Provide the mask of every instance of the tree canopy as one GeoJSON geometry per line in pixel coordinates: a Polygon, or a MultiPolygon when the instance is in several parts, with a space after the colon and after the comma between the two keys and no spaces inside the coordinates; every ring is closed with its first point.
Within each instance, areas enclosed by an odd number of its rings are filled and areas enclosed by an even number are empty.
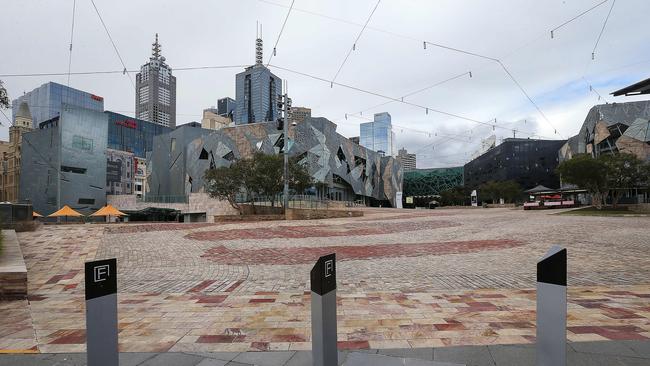
{"type": "MultiPolygon", "coordinates": [[[[207,192],[211,197],[228,201],[232,207],[241,212],[241,207],[237,199],[238,195],[244,194],[248,201],[252,203],[256,197],[261,197],[270,201],[274,207],[277,195],[283,191],[284,184],[283,173],[284,162],[282,155],[270,155],[256,152],[252,157],[235,161],[228,167],[222,167],[206,170],[205,175],[205,187],[207,192]]],[[[313,180],[306,167],[295,158],[290,158],[289,163],[289,188],[296,192],[302,192],[313,184],[313,180]]]]}
{"type": "Polygon", "coordinates": [[[522,190],[519,184],[511,179],[507,181],[489,181],[483,184],[479,188],[479,195],[482,199],[489,198],[494,204],[502,197],[506,203],[511,203],[522,197],[522,190]]]}

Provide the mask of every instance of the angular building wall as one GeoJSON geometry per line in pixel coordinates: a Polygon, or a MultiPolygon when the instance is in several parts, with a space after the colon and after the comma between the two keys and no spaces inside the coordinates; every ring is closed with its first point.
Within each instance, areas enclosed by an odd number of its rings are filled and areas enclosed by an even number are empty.
{"type": "Polygon", "coordinates": [[[507,138],[499,145],[491,149],[468,163],[464,167],[464,186],[470,189],[477,189],[480,185],[489,181],[499,181],[514,180],[524,189],[529,189],[541,185],[551,188],[558,188],[560,184],[559,178],[555,172],[559,160],[558,152],[567,140],[538,140],[507,138]]]}
{"type": "Polygon", "coordinates": [[[84,214],[91,213],[105,205],[106,165],[106,152],[108,118],[106,114],[92,110],[63,106],[61,116],[44,123],[41,129],[23,135],[23,157],[21,163],[20,196],[22,200],[30,200],[35,210],[46,216],[66,204],[84,214]]]}
{"type": "MultiPolygon", "coordinates": [[[[282,131],[278,131],[275,123],[255,123],[213,131],[189,127],[180,128],[168,134],[156,137],[151,161],[152,171],[149,184],[151,190],[146,194],[179,196],[204,191],[203,174],[210,167],[228,166],[234,160],[249,157],[257,150],[267,154],[279,154],[282,146],[282,131]]],[[[401,191],[402,185],[402,167],[394,158],[381,156],[377,153],[356,144],[336,132],[336,125],[324,118],[308,118],[302,123],[290,128],[289,136],[293,141],[289,155],[299,157],[299,161],[306,163],[310,173],[316,181],[324,183],[337,194],[335,198],[352,200],[357,195],[381,201],[387,200],[394,205],[396,192],[401,191]]]]}

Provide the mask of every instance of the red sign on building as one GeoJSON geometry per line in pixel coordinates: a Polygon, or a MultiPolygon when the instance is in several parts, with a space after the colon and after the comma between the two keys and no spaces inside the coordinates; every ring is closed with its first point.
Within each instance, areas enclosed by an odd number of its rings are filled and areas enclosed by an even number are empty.
{"type": "Polygon", "coordinates": [[[137,129],[137,122],[134,120],[130,119],[127,119],[123,120],[119,120],[114,123],[117,125],[118,125],[133,129],[137,129]]]}
{"type": "Polygon", "coordinates": [[[103,97],[92,94],[91,95],[91,99],[98,101],[103,101],[103,97]]]}

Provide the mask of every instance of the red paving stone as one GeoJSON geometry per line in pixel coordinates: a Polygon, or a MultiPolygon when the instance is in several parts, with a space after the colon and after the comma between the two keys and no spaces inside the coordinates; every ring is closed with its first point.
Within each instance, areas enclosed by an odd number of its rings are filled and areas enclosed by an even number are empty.
{"type": "Polygon", "coordinates": [[[336,253],[338,261],[394,257],[413,257],[425,255],[440,255],[468,253],[490,250],[496,250],[516,247],[524,244],[514,240],[503,239],[501,240],[483,240],[448,242],[408,244],[386,244],[351,246],[305,247],[277,248],[247,249],[233,249],[222,246],[215,247],[208,250],[201,256],[213,261],[226,264],[274,264],[278,265],[312,263],[321,256],[331,253],[336,253]]]}
{"type": "Polygon", "coordinates": [[[407,222],[376,224],[367,223],[350,225],[351,224],[331,225],[314,225],[294,226],[290,225],[270,227],[246,229],[234,229],[194,232],[185,236],[189,239],[206,241],[227,240],[256,239],[285,238],[300,239],[298,238],[321,237],[357,236],[389,234],[394,233],[425,230],[457,226],[460,224],[444,221],[418,221],[414,222],[407,222]]]}
{"type": "Polygon", "coordinates": [[[141,232],[168,231],[187,230],[211,226],[216,226],[219,224],[211,223],[153,223],[155,224],[122,225],[110,226],[105,228],[105,231],[110,234],[140,233],[141,232]]]}

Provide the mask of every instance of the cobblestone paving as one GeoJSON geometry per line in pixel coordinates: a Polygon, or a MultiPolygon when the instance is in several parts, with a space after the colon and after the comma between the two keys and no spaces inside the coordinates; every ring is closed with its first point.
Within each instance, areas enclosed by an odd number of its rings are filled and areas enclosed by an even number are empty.
{"type": "Polygon", "coordinates": [[[29,301],[0,301],[0,351],[76,352],[85,350],[83,263],[88,260],[118,257],[120,349],[124,351],[228,351],[310,349],[310,336],[308,279],[315,257],[332,251],[337,253],[339,336],[340,348],[389,348],[534,342],[535,332],[535,263],[552,244],[561,244],[569,249],[569,340],[650,339],[650,219],[639,217],[620,218],[559,216],[544,212],[527,212],[503,209],[413,211],[409,210],[367,209],[365,217],[310,221],[204,224],[79,225],[47,226],[35,232],[18,234],[28,269],[29,301]]]}

